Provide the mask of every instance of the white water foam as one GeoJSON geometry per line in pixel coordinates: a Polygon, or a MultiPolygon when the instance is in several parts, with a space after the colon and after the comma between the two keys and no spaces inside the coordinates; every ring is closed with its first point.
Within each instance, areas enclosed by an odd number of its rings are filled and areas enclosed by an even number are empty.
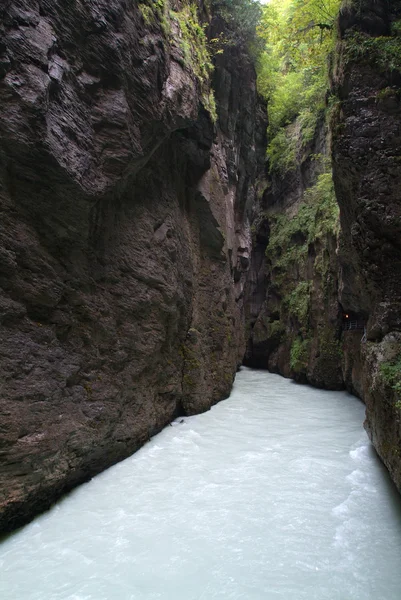
{"type": "Polygon", "coordinates": [[[364,407],[358,400],[344,393],[318,391],[271,374],[243,369],[237,378],[232,396],[205,414],[177,421],[148,443],[141,451],[74,491],[45,515],[0,544],[0,598],[6,600],[382,600],[401,599],[401,524],[400,501],[362,431],[364,407]]]}

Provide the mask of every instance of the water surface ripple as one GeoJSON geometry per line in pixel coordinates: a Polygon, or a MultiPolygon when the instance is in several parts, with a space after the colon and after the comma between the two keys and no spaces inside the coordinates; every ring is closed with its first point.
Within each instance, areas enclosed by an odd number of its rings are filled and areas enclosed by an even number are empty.
{"type": "Polygon", "coordinates": [[[319,391],[265,372],[241,369],[230,398],[207,413],[175,422],[130,458],[83,485],[35,521],[0,544],[0,598],[10,600],[401,600],[401,524],[400,497],[393,489],[362,428],[364,406],[347,393],[319,391]]]}

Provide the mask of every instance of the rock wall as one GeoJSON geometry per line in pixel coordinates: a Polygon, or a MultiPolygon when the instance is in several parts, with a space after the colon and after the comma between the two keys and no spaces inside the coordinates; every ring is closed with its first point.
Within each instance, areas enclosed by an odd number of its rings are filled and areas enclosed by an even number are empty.
{"type": "Polygon", "coordinates": [[[401,157],[401,1],[356,0],[344,3],[339,16],[339,42],[333,59],[331,87],[332,106],[328,112],[328,132],[322,123],[310,147],[298,152],[297,163],[289,174],[274,174],[269,178],[267,191],[255,214],[253,255],[246,289],[249,338],[246,357],[247,365],[267,368],[297,380],[332,389],[346,388],[366,403],[366,429],[376,449],[397,486],[401,490],[401,157]],[[319,170],[311,159],[317,156],[327,157],[333,172],[332,200],[325,206],[325,191],[330,177],[328,168],[319,170]],[[334,223],[333,200],[339,205],[340,228],[334,223]],[[315,211],[310,210],[315,198],[321,208],[315,211]],[[346,330],[352,323],[356,324],[356,329],[346,330]]]}
{"type": "Polygon", "coordinates": [[[379,454],[399,489],[401,489],[401,408],[400,398],[401,364],[401,157],[401,107],[400,100],[401,78],[401,39],[400,34],[401,2],[362,0],[346,6],[341,12],[339,24],[340,38],[332,84],[339,101],[333,124],[333,170],[336,193],[340,209],[342,231],[339,258],[341,270],[339,299],[344,310],[353,312],[366,322],[366,343],[360,339],[363,334],[346,333],[344,344],[344,376],[348,388],[364,398],[367,409],[365,426],[379,454]]]}
{"type": "Polygon", "coordinates": [[[250,251],[249,213],[254,201],[254,184],[264,157],[266,123],[255,89],[255,72],[245,48],[230,46],[217,56],[213,76],[207,64],[200,19],[212,35],[216,20],[200,2],[197,13],[185,2],[136,3],[123,0],[89,0],[70,3],[60,0],[6,0],[0,8],[0,299],[0,460],[0,531],[11,530],[52,504],[61,494],[136,450],[177,415],[203,411],[229,394],[234,376],[245,350],[243,292],[250,251]],[[216,111],[210,86],[212,76],[215,90],[216,111]]]}
{"type": "MultiPolygon", "coordinates": [[[[289,172],[271,172],[262,205],[258,207],[253,226],[254,236],[253,253],[246,291],[249,339],[245,361],[249,366],[266,368],[297,380],[330,389],[341,389],[343,385],[340,362],[341,352],[340,344],[341,316],[338,301],[338,266],[336,254],[338,226],[338,213],[330,171],[327,167],[330,138],[323,115],[317,126],[315,137],[307,147],[299,147],[296,163],[289,172]]],[[[294,131],[298,126],[296,121],[290,126],[294,131]]]]}

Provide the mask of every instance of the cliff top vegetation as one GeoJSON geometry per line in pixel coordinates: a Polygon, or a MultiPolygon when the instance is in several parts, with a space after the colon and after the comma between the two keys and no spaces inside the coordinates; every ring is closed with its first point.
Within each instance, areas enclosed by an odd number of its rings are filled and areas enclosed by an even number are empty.
{"type": "Polygon", "coordinates": [[[232,29],[236,43],[241,42],[250,43],[255,46],[256,40],[256,31],[262,15],[262,7],[258,0],[212,0],[211,4],[216,14],[220,14],[228,26],[232,29]]]}
{"type": "Polygon", "coordinates": [[[268,152],[272,170],[288,171],[295,158],[297,141],[286,127],[298,118],[302,143],[306,143],[312,139],[319,116],[325,108],[328,79],[329,56],[335,46],[335,22],[342,0],[272,0],[262,7],[262,13],[258,28],[258,34],[265,42],[264,49],[258,60],[258,84],[260,93],[269,100],[269,135],[270,141],[268,152]]]}

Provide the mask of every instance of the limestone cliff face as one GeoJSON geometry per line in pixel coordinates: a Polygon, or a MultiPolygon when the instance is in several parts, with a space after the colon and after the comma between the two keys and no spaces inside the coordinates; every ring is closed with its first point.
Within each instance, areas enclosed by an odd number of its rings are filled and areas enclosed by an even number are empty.
{"type": "Polygon", "coordinates": [[[60,0],[8,0],[0,8],[0,308],[0,352],[1,412],[0,531],[12,529],[48,506],[65,491],[134,451],[178,414],[201,412],[229,394],[234,375],[245,349],[243,321],[243,291],[250,250],[249,214],[254,200],[254,183],[264,155],[264,111],[258,108],[254,69],[244,48],[229,47],[217,58],[213,77],[195,56],[192,36],[201,18],[212,33],[215,22],[200,3],[195,15],[185,2],[149,4],[115,0],[66,3],[60,0]],[[215,88],[216,114],[211,94],[211,76],[215,88]]]}
{"type": "MultiPolygon", "coordinates": [[[[249,339],[245,361],[248,365],[269,369],[296,380],[331,389],[341,389],[343,385],[340,362],[341,350],[340,346],[341,316],[338,301],[338,266],[336,253],[338,225],[338,213],[330,171],[327,167],[330,139],[328,130],[323,118],[316,128],[315,137],[307,146],[299,149],[296,162],[287,173],[273,172],[253,224],[254,236],[253,253],[246,291],[249,339]]],[[[295,130],[298,123],[289,126],[295,130]]]]}
{"type": "Polygon", "coordinates": [[[401,82],[401,47],[399,25],[401,17],[401,2],[393,2],[365,0],[343,10],[340,19],[340,40],[333,80],[333,88],[340,100],[336,117],[333,122],[333,168],[336,193],[340,209],[342,231],[339,258],[341,270],[339,299],[344,309],[353,312],[366,322],[367,341],[361,343],[361,334],[349,333],[344,334],[344,377],[348,388],[362,396],[367,405],[366,428],[377,450],[397,485],[401,490],[401,413],[400,409],[401,349],[401,170],[400,162],[401,134],[400,126],[401,120],[400,90],[401,82]]]}

